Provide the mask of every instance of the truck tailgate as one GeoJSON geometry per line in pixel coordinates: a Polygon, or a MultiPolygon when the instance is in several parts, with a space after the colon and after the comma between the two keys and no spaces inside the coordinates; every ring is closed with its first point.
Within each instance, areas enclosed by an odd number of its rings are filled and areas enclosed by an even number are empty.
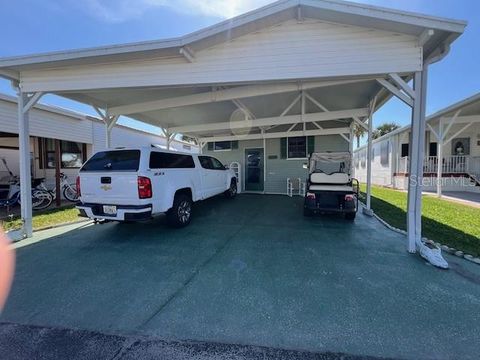
{"type": "Polygon", "coordinates": [[[83,203],[107,204],[116,205],[129,205],[138,204],[139,201],[137,179],[137,172],[115,172],[110,171],[106,172],[80,172],[81,199],[83,203]]]}

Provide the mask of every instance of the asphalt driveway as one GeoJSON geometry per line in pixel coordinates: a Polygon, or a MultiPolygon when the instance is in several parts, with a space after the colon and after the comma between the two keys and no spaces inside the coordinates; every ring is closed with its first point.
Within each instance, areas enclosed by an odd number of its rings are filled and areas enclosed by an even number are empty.
{"type": "Polygon", "coordinates": [[[10,299],[0,321],[23,324],[90,330],[111,334],[133,336],[152,336],[166,341],[187,340],[322,352],[328,351],[370,356],[413,358],[477,358],[480,338],[480,266],[449,256],[451,271],[438,270],[406,252],[404,237],[388,230],[374,219],[359,214],[354,224],[337,217],[303,218],[301,209],[302,199],[279,196],[242,195],[231,201],[220,197],[197,204],[191,225],[184,229],[169,229],[162,218],[139,224],[78,225],[36,233],[34,239],[18,243],[16,276],[10,299]]]}

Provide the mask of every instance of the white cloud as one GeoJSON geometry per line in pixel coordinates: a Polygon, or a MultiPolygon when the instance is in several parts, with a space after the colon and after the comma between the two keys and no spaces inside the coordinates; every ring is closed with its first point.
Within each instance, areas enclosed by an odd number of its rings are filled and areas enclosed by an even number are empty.
{"type": "Polygon", "coordinates": [[[202,16],[209,16],[227,19],[265,5],[272,2],[274,0],[87,0],[83,3],[89,15],[96,17],[109,22],[121,22],[140,17],[151,9],[165,7],[180,13],[202,16]]]}

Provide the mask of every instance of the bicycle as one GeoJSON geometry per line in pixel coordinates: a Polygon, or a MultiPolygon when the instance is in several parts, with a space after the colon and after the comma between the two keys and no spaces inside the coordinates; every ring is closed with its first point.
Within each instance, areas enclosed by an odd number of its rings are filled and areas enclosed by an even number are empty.
{"type": "MultiPolygon", "coordinates": [[[[20,188],[20,184],[19,177],[12,174],[9,182],[5,187],[5,185],[0,188],[1,192],[6,195],[3,199],[0,199],[0,207],[6,207],[8,212],[10,207],[17,205],[21,205],[20,188]]],[[[34,188],[36,180],[33,180],[31,193],[32,199],[32,210],[40,210],[48,208],[51,204],[53,200],[50,194],[48,194],[41,190],[34,188]]]]}
{"type": "MultiPolygon", "coordinates": [[[[60,173],[60,182],[61,180],[60,187],[63,194],[64,198],[71,202],[77,202],[78,200],[76,185],[68,183],[68,176],[63,173],[60,173]]],[[[46,192],[52,197],[52,201],[56,199],[56,193],[55,188],[50,190],[46,187],[44,179],[40,179],[42,180],[35,189],[46,192]]]]}

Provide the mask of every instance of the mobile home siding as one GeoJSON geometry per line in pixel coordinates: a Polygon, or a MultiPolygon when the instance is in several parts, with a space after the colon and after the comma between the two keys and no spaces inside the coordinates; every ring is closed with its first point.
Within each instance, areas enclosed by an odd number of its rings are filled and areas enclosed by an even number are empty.
{"type": "MultiPolygon", "coordinates": [[[[166,145],[166,140],[162,137],[122,127],[117,127],[112,128],[111,137],[111,147],[133,147],[155,145],[166,145]]],[[[105,150],[106,146],[106,139],[105,126],[103,123],[94,121],[92,124],[93,128],[92,130],[93,138],[93,151],[96,152],[105,150]]],[[[178,145],[175,144],[171,146],[177,149],[178,145]]]]}
{"type": "Polygon", "coordinates": [[[189,63],[182,57],[128,62],[115,64],[103,64],[95,67],[81,66],[48,70],[31,70],[22,73],[22,86],[25,91],[55,91],[71,89],[124,87],[133,86],[150,86],[279,80],[304,79],[356,75],[369,75],[418,71],[422,69],[422,50],[415,37],[406,35],[360,27],[324,22],[307,18],[303,23],[291,20],[232,40],[195,53],[195,62],[189,63]]]}
{"type": "MultiPolygon", "coordinates": [[[[290,178],[294,183],[294,187],[298,189],[298,183],[297,179],[305,180],[307,176],[307,170],[303,169],[303,164],[306,163],[306,159],[281,159],[281,138],[275,139],[266,139],[266,146],[265,156],[266,166],[266,180],[264,184],[264,189],[265,193],[278,194],[286,194],[286,186],[287,178],[290,178]]],[[[242,141],[240,139],[238,149],[227,151],[204,151],[204,154],[210,155],[217,158],[225,164],[229,165],[233,162],[237,162],[241,163],[242,190],[245,189],[244,183],[245,165],[245,150],[251,148],[263,148],[263,140],[254,140],[242,141]]],[[[315,136],[315,152],[336,151],[348,151],[348,144],[340,135],[330,135],[326,136],[315,136]]]]}
{"type": "MultiPolygon", "coordinates": [[[[398,134],[379,141],[372,144],[372,183],[377,185],[386,186],[393,186],[393,176],[398,164],[396,156],[399,147],[398,140],[398,134]]],[[[354,177],[361,182],[366,182],[367,169],[366,154],[366,149],[361,149],[354,152],[354,177]],[[361,161],[362,157],[365,161],[361,161]]]]}
{"type": "MultiPolygon", "coordinates": [[[[91,122],[77,118],[71,117],[40,109],[34,107],[29,113],[30,125],[30,135],[39,137],[54,138],[92,144],[92,137],[91,122]]],[[[16,102],[0,100],[0,131],[11,133],[18,134],[18,121],[17,106],[16,102]]]]}

